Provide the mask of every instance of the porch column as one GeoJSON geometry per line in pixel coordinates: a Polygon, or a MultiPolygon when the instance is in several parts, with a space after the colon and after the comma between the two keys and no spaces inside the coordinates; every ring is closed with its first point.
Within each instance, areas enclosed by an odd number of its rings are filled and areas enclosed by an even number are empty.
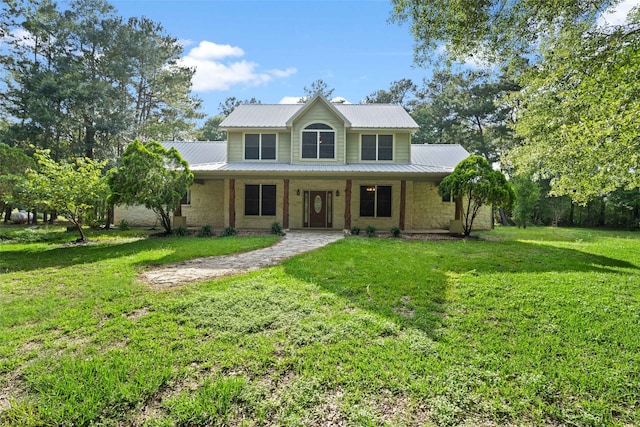
{"type": "Polygon", "coordinates": [[[235,227],[236,216],[235,207],[235,179],[229,179],[229,227],[235,227]]]}
{"type": "Polygon", "coordinates": [[[289,179],[284,179],[284,186],[283,209],[283,228],[288,230],[289,226],[289,179]]]}
{"type": "Polygon", "coordinates": [[[348,179],[347,181],[346,179],[345,198],[344,196],[345,206],[344,215],[345,229],[350,230],[351,228],[351,207],[352,185],[352,180],[348,179]]]}
{"type": "Polygon", "coordinates": [[[405,228],[406,204],[406,180],[401,180],[401,190],[400,201],[399,224],[399,228],[402,230],[406,229],[405,228]]]}

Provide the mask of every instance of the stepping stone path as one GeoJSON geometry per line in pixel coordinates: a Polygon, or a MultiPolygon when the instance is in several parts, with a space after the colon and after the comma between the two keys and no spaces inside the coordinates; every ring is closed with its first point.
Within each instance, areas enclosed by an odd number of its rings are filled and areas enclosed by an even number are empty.
{"type": "Polygon", "coordinates": [[[269,247],[243,253],[202,258],[166,265],[159,268],[147,271],[141,274],[141,280],[147,283],[154,289],[166,289],[192,282],[237,274],[260,269],[278,264],[282,261],[298,254],[317,249],[344,237],[343,233],[335,232],[297,231],[289,231],[279,242],[269,247]]]}

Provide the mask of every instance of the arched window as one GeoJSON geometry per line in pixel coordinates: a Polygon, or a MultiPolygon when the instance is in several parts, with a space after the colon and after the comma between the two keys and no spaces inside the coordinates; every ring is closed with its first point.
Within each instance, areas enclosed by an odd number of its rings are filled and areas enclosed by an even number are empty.
{"type": "Polygon", "coordinates": [[[322,123],[314,123],[304,128],[302,132],[302,142],[301,157],[304,159],[335,159],[335,130],[331,127],[322,123]]]}

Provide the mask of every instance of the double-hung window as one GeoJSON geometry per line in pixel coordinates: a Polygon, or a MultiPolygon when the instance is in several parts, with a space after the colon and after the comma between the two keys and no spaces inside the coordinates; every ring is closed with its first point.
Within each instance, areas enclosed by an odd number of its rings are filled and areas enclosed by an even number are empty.
{"type": "Polygon", "coordinates": [[[393,135],[373,134],[363,134],[361,138],[361,160],[366,161],[393,161],[393,135]]]}
{"type": "Polygon", "coordinates": [[[391,186],[369,185],[371,186],[360,186],[360,217],[391,217],[392,207],[391,186]]]}
{"type": "Polygon", "coordinates": [[[276,134],[245,134],[244,139],[244,156],[245,160],[276,160],[276,134]]]}
{"type": "Polygon", "coordinates": [[[304,128],[302,132],[302,136],[301,157],[304,159],[335,159],[335,130],[326,124],[318,123],[314,123],[304,128]]]}
{"type": "Polygon", "coordinates": [[[276,216],[276,185],[245,185],[245,215],[252,216],[276,216]]]}

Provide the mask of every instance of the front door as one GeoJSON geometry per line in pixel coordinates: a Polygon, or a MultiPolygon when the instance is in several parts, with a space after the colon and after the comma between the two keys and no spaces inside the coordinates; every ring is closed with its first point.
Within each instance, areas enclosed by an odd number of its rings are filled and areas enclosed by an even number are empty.
{"type": "Polygon", "coordinates": [[[309,220],[304,222],[307,227],[316,228],[323,228],[332,227],[332,192],[322,191],[309,191],[305,193],[305,216],[309,220]]]}

